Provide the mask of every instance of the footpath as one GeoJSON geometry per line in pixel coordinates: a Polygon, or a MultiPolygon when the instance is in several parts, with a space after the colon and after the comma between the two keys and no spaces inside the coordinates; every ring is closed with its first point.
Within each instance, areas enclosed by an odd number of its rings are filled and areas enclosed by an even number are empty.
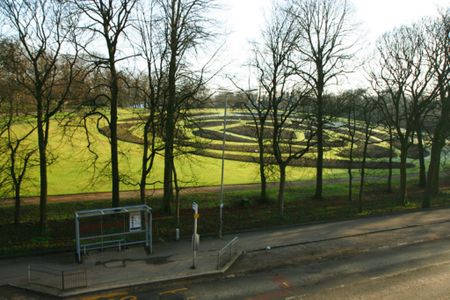
{"type": "MultiPolygon", "coordinates": [[[[92,192],[88,193],[71,194],[61,195],[48,195],[48,203],[55,203],[72,202],[85,201],[110,200],[112,196],[112,192],[92,192]]],[[[180,191],[180,195],[207,193],[218,193],[221,189],[220,184],[215,186],[211,186],[185,187],[180,191]]],[[[242,190],[259,190],[261,184],[257,183],[249,183],[247,184],[228,184],[224,185],[224,192],[242,190]]],[[[304,180],[302,181],[290,181],[286,182],[286,187],[302,187],[314,185],[316,180],[304,180]]],[[[127,191],[120,191],[120,199],[137,199],[141,196],[139,190],[131,190],[127,191]]],[[[39,197],[37,196],[22,197],[22,203],[28,205],[35,204],[39,204],[39,197]]],[[[147,196],[156,197],[163,195],[163,189],[149,189],[145,192],[147,196]]],[[[349,180],[346,178],[329,178],[324,179],[324,183],[331,183],[335,184],[340,183],[345,183],[349,180]]],[[[278,182],[267,182],[267,188],[277,188],[279,184],[278,182]]],[[[14,199],[1,201],[0,205],[14,205],[14,199]]],[[[370,176],[366,179],[379,179],[376,176],[372,177],[370,176]]],[[[413,178],[414,174],[411,175],[413,178]]]]}
{"type": "Polygon", "coordinates": [[[75,262],[75,253],[62,253],[28,257],[9,258],[0,260],[0,286],[9,284],[14,286],[62,297],[79,295],[92,292],[148,284],[158,285],[164,283],[175,282],[179,280],[206,278],[222,278],[233,263],[240,264],[239,257],[242,253],[254,253],[292,246],[309,244],[381,233],[397,232],[411,228],[436,224],[450,224],[450,208],[409,213],[357,219],[337,222],[288,227],[248,232],[225,236],[221,239],[210,237],[201,239],[196,261],[197,265],[195,269],[191,268],[193,264],[193,257],[191,241],[187,240],[165,242],[161,241],[153,243],[153,254],[147,255],[142,247],[133,247],[120,251],[111,249],[100,252],[93,251],[84,257],[83,265],[75,262]],[[237,249],[229,248],[222,258],[224,260],[218,267],[218,251],[237,236],[237,249]],[[61,287],[61,274],[65,274],[65,281],[61,287]],[[80,282],[86,284],[80,288],[80,282]]]}

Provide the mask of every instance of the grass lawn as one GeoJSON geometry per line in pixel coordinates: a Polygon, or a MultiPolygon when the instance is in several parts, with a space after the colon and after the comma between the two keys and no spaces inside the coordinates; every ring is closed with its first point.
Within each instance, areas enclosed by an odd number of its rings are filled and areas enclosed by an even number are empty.
{"type": "MultiPolygon", "coordinates": [[[[228,232],[279,225],[296,224],[359,217],[367,215],[406,211],[419,208],[422,200],[421,192],[416,186],[418,166],[408,169],[410,190],[409,204],[405,207],[398,204],[396,193],[385,193],[387,170],[367,170],[368,182],[362,212],[358,211],[357,192],[359,170],[354,170],[354,202],[347,202],[347,183],[327,183],[324,187],[324,201],[311,200],[315,188],[314,184],[301,187],[287,187],[285,195],[285,215],[280,217],[276,200],[277,188],[270,188],[268,193],[271,200],[266,203],[258,203],[259,189],[229,192],[225,193],[224,230],[228,232]]],[[[109,149],[108,138],[97,131],[94,119],[88,125],[90,130],[96,133],[91,136],[91,142],[97,156],[97,163],[93,165],[93,156],[87,147],[87,141],[83,130],[79,128],[69,128],[67,135],[54,121],[50,130],[49,152],[53,155],[54,161],[49,167],[49,195],[107,191],[111,191],[108,165],[109,149]]],[[[64,248],[72,249],[74,244],[74,212],[79,210],[110,207],[110,200],[48,204],[49,231],[41,235],[38,225],[40,208],[36,205],[25,205],[22,209],[22,222],[18,227],[13,226],[14,207],[0,204],[0,255],[64,248]]],[[[201,235],[217,233],[219,213],[218,207],[219,195],[215,193],[181,194],[181,233],[188,237],[192,231],[192,216],[191,203],[195,201],[199,203],[201,216],[199,224],[199,231],[201,235]]],[[[220,184],[221,160],[198,155],[179,157],[176,162],[181,187],[216,185],[220,184]]],[[[121,184],[121,190],[137,190],[141,164],[141,144],[120,141],[120,169],[128,184],[121,184]]],[[[257,164],[232,160],[225,160],[225,184],[259,183],[259,168],[257,164]]],[[[160,211],[161,199],[153,196],[148,204],[153,208],[155,218],[154,233],[156,238],[173,239],[175,228],[175,218],[163,216],[160,211]]],[[[315,168],[299,167],[288,167],[287,172],[287,181],[311,180],[315,179],[315,168]]],[[[24,184],[23,195],[38,195],[38,168],[33,168],[24,184]]],[[[158,156],[148,182],[157,182],[155,188],[161,187],[163,174],[163,156],[158,156]]],[[[436,207],[447,207],[450,203],[450,192],[447,184],[442,193],[432,204],[436,207]]],[[[347,169],[324,169],[324,179],[347,178],[347,169]]],[[[336,159],[337,148],[325,152],[325,159],[336,159]]],[[[132,112],[121,110],[120,121],[135,116],[132,112]]],[[[137,199],[121,199],[121,205],[139,204],[137,199]]],[[[269,180],[276,182],[278,178],[276,171],[269,172],[269,180]]],[[[26,123],[16,127],[18,135],[26,130],[26,123]]],[[[199,138],[200,141],[220,144],[220,141],[211,141],[199,138]]],[[[35,145],[37,136],[33,135],[29,142],[35,145]]],[[[448,164],[442,168],[442,174],[448,173],[448,164]]],[[[216,110],[209,110],[208,113],[221,113],[216,110]]],[[[397,180],[398,171],[394,170],[394,176],[397,180]]],[[[216,126],[216,130],[220,130],[221,126],[216,126]]],[[[135,132],[138,139],[140,132],[135,132]]],[[[198,114],[206,112],[198,110],[198,114]]]]}
{"type": "MultiPolygon", "coordinates": [[[[56,121],[52,122],[50,133],[49,152],[54,161],[48,168],[48,194],[57,195],[107,191],[111,191],[109,160],[110,152],[108,138],[97,131],[95,122],[92,118],[88,124],[89,130],[94,133],[91,137],[92,148],[98,156],[94,167],[93,162],[94,156],[88,150],[86,137],[83,129],[74,127],[65,128],[66,134],[56,121]]],[[[201,186],[216,185],[220,183],[221,165],[220,159],[196,155],[178,157],[175,162],[179,175],[181,186],[201,186]]],[[[137,190],[139,180],[141,164],[141,145],[127,142],[119,141],[120,157],[120,171],[127,183],[120,184],[121,190],[137,190]]],[[[225,184],[254,183],[259,183],[259,169],[258,164],[232,160],[226,160],[225,167],[225,184]]],[[[29,173],[23,185],[23,196],[39,195],[39,168],[32,168],[29,173]]],[[[286,179],[291,181],[313,179],[315,175],[315,168],[288,167],[286,179]]],[[[155,187],[161,189],[163,174],[163,156],[157,156],[154,167],[148,179],[149,182],[156,182],[155,187]]],[[[346,176],[346,169],[324,169],[324,178],[341,178],[346,176]]],[[[132,110],[120,110],[120,123],[136,116],[132,110]]],[[[335,148],[325,152],[325,159],[333,159],[338,158],[337,153],[339,149],[335,148]]],[[[222,112],[219,110],[197,110],[195,114],[216,114],[222,112]]],[[[196,138],[203,143],[214,143],[221,144],[221,141],[210,141],[206,139],[196,138]]],[[[18,133],[24,132],[27,125],[23,124],[16,127],[18,133]]],[[[277,175],[275,170],[268,178],[273,181],[277,181],[277,175]]],[[[30,139],[30,144],[36,144],[37,137],[35,133],[30,139]]],[[[376,172],[381,177],[387,175],[386,171],[381,170],[376,172]]],[[[140,135],[139,126],[135,126],[133,134],[140,135]]],[[[242,120],[235,126],[244,124],[249,121],[242,120]]],[[[221,126],[212,126],[217,131],[221,130],[221,126]]],[[[192,132],[188,132],[187,137],[192,138],[192,132]]],[[[416,168],[408,170],[412,173],[416,172],[416,168]]],[[[306,155],[313,158],[313,153],[306,155]]],[[[339,138],[338,134],[332,138],[339,138]]],[[[233,153],[231,150],[226,153],[233,153]]]]}

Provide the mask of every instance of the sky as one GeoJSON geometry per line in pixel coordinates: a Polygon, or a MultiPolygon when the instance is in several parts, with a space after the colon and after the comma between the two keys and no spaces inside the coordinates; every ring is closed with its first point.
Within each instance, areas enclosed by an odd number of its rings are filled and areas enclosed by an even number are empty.
{"type": "MultiPolygon", "coordinates": [[[[218,87],[233,88],[227,77],[235,77],[241,86],[248,86],[249,69],[245,66],[251,58],[251,41],[257,41],[259,33],[264,24],[266,18],[270,16],[270,10],[272,6],[272,0],[218,0],[221,8],[216,17],[222,32],[228,34],[222,38],[225,42],[218,60],[219,64],[226,65],[220,76],[213,81],[213,85],[218,87]]],[[[364,38],[363,44],[365,51],[371,48],[379,36],[385,32],[403,24],[409,24],[425,16],[434,16],[438,14],[438,7],[450,7],[450,0],[348,0],[354,10],[354,16],[360,25],[359,32],[364,38]]],[[[359,74],[354,74],[349,76],[348,80],[341,80],[342,89],[361,87],[366,85],[364,78],[359,74]]],[[[367,55],[366,52],[359,55],[367,55]]]]}

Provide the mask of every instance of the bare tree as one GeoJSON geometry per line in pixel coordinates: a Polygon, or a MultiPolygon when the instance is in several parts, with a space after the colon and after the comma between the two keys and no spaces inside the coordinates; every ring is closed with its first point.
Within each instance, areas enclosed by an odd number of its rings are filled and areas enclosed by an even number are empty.
{"type": "Polygon", "coordinates": [[[400,200],[402,204],[406,204],[406,167],[408,151],[412,143],[412,138],[417,126],[416,124],[417,116],[421,116],[429,104],[429,97],[425,97],[425,92],[427,88],[430,76],[429,72],[423,70],[423,48],[424,42],[422,36],[418,34],[414,27],[409,27],[403,26],[385,34],[377,41],[377,49],[379,62],[376,70],[372,71],[371,76],[374,89],[377,91],[383,113],[390,125],[395,129],[396,137],[400,144],[400,200]]]}
{"type": "Polygon", "coordinates": [[[155,14],[154,9],[154,4],[151,0],[150,3],[144,2],[140,3],[136,27],[141,42],[138,45],[138,50],[146,63],[146,72],[143,79],[144,85],[142,88],[143,94],[144,113],[139,117],[144,124],[143,129],[143,145],[141,177],[139,185],[141,202],[145,204],[147,181],[147,177],[150,173],[153,167],[156,156],[164,150],[164,145],[160,139],[163,135],[165,113],[163,109],[165,105],[165,101],[167,97],[167,64],[168,46],[165,42],[161,23],[155,14]]]}
{"type": "Polygon", "coordinates": [[[307,126],[303,123],[305,115],[300,114],[301,108],[305,101],[308,91],[300,86],[294,84],[296,72],[293,66],[293,59],[296,52],[299,33],[296,22],[291,13],[291,8],[286,8],[279,4],[274,4],[271,18],[262,34],[263,41],[256,50],[255,66],[258,74],[258,83],[261,87],[263,96],[259,100],[266,99],[267,104],[261,108],[264,103],[252,101],[257,113],[253,118],[257,127],[256,133],[259,137],[260,159],[265,160],[264,154],[264,142],[265,122],[269,116],[272,124],[271,130],[272,154],[278,166],[280,179],[279,184],[278,201],[280,214],[284,215],[284,196],[286,177],[286,169],[291,161],[302,157],[309,149],[311,140],[313,135],[305,132],[306,146],[302,147],[298,145],[296,135],[291,126],[291,121],[295,118],[297,123],[307,126]]]}
{"type": "Polygon", "coordinates": [[[390,111],[384,109],[384,103],[389,100],[382,99],[382,97],[388,97],[385,92],[380,91],[376,91],[376,100],[374,100],[376,112],[380,115],[380,126],[382,126],[387,133],[387,137],[380,140],[389,143],[389,147],[388,168],[387,183],[387,192],[391,194],[392,190],[393,164],[393,162],[395,153],[394,149],[395,143],[395,135],[394,131],[395,131],[393,124],[389,120],[390,111]]]}
{"type": "Polygon", "coordinates": [[[415,23],[410,28],[410,34],[416,42],[417,51],[412,59],[412,68],[413,72],[411,80],[405,91],[410,98],[413,104],[417,106],[415,112],[416,114],[413,121],[414,123],[414,130],[417,141],[419,161],[419,186],[425,189],[426,183],[425,154],[424,135],[426,132],[424,125],[425,120],[428,114],[433,108],[432,103],[436,95],[436,89],[431,83],[433,79],[435,71],[427,59],[426,52],[426,35],[424,26],[420,23],[415,23]]]}
{"type": "MultiPolygon", "coordinates": [[[[183,83],[192,79],[192,72],[185,73],[186,67],[187,54],[192,50],[196,50],[200,43],[203,43],[211,37],[211,32],[208,28],[209,20],[206,16],[206,11],[215,5],[213,1],[199,0],[157,0],[157,9],[160,10],[160,19],[163,24],[164,42],[167,47],[167,99],[164,105],[165,114],[164,131],[164,141],[165,145],[164,154],[164,195],[163,199],[164,209],[167,213],[171,212],[170,205],[173,199],[173,175],[174,153],[174,146],[177,118],[177,109],[183,101],[180,98],[186,99],[191,96],[196,95],[191,91],[180,97],[179,92],[183,83]]],[[[204,83],[203,75],[202,73],[196,81],[194,91],[199,89],[204,83]]]]}
{"type": "Polygon", "coordinates": [[[368,146],[372,143],[371,140],[373,129],[377,127],[378,123],[378,118],[377,105],[378,107],[377,98],[373,97],[363,93],[363,101],[359,102],[358,108],[363,124],[362,158],[360,170],[360,180],[358,198],[359,208],[359,212],[362,212],[362,206],[364,194],[364,190],[366,182],[366,163],[368,158],[370,158],[368,152],[368,146]]]}
{"type": "MultiPolygon", "coordinates": [[[[255,127],[255,134],[258,146],[258,158],[260,178],[261,185],[260,188],[260,201],[263,202],[267,201],[267,177],[266,170],[267,162],[266,151],[269,146],[266,136],[266,124],[269,119],[269,115],[271,110],[270,103],[265,95],[261,93],[262,88],[260,87],[257,94],[250,91],[246,91],[233,82],[236,87],[242,92],[246,100],[242,105],[247,111],[251,115],[253,123],[255,127]]],[[[258,71],[259,75],[258,82],[264,82],[265,71],[263,66],[261,53],[255,50],[256,53],[255,58],[255,67],[258,71]]]]}
{"type": "Polygon", "coordinates": [[[357,141],[357,106],[359,102],[360,94],[363,91],[358,91],[354,92],[347,92],[342,95],[345,100],[346,100],[345,107],[347,111],[347,122],[345,128],[347,132],[347,137],[343,139],[349,143],[348,160],[348,166],[347,170],[348,176],[348,200],[351,202],[353,199],[353,173],[354,163],[355,145],[357,141]]]}
{"type": "Polygon", "coordinates": [[[434,70],[434,77],[433,83],[436,87],[439,109],[435,127],[433,131],[430,162],[427,175],[428,177],[423,203],[423,207],[431,207],[431,199],[437,195],[439,191],[439,183],[441,156],[442,151],[446,143],[446,139],[450,136],[450,89],[449,74],[450,70],[449,66],[450,62],[449,46],[450,42],[450,14],[448,9],[441,14],[440,18],[431,22],[426,25],[426,32],[427,36],[426,51],[429,62],[434,70]]]}
{"type": "Polygon", "coordinates": [[[20,98],[21,92],[21,88],[15,80],[15,64],[13,63],[16,59],[18,44],[7,40],[2,40],[0,43],[0,114],[1,118],[0,125],[0,152],[5,154],[0,160],[0,195],[8,197],[13,195],[15,204],[14,213],[14,222],[16,226],[20,223],[21,207],[21,198],[22,184],[30,168],[36,164],[34,154],[38,149],[30,143],[28,139],[35,131],[36,128],[33,122],[27,122],[25,115],[25,110],[19,113],[17,109],[24,100],[20,98]]]}
{"type": "Polygon", "coordinates": [[[93,63],[100,68],[107,69],[109,78],[106,87],[108,92],[99,94],[99,96],[106,98],[109,103],[109,116],[104,115],[99,111],[89,112],[89,116],[97,114],[101,114],[103,119],[107,122],[109,129],[109,135],[111,158],[112,186],[112,206],[119,206],[120,202],[119,196],[120,188],[119,158],[117,131],[119,86],[120,76],[116,65],[129,57],[120,57],[118,46],[121,40],[125,37],[127,28],[130,24],[129,19],[137,0],[120,0],[115,1],[99,0],[82,0],[73,2],[85,18],[82,29],[86,31],[90,31],[94,37],[99,36],[103,39],[106,45],[107,55],[104,57],[85,47],[84,48],[93,63]]]}
{"type": "Polygon", "coordinates": [[[43,231],[47,228],[47,197],[48,191],[47,172],[48,156],[47,147],[50,136],[49,131],[52,118],[59,112],[66,101],[77,71],[75,67],[78,56],[77,47],[70,42],[74,40],[74,30],[76,19],[68,7],[68,3],[64,1],[49,0],[15,1],[5,0],[0,2],[0,11],[4,16],[11,30],[13,38],[18,40],[20,54],[16,57],[21,59],[15,62],[17,66],[15,79],[33,100],[34,104],[33,117],[36,122],[36,128],[38,136],[38,145],[40,172],[40,225],[43,231]]]}
{"type": "Polygon", "coordinates": [[[390,193],[392,192],[392,187],[393,167],[394,149],[394,130],[392,126],[389,122],[380,122],[387,127],[388,135],[389,151],[388,166],[387,187],[387,192],[390,193]]]}
{"type": "Polygon", "coordinates": [[[354,43],[348,42],[355,26],[350,23],[351,14],[347,0],[294,0],[292,14],[294,15],[300,36],[298,38],[298,49],[300,53],[300,58],[301,64],[297,69],[298,73],[310,87],[314,93],[316,98],[316,110],[315,114],[317,130],[317,146],[316,187],[315,198],[322,199],[323,181],[324,123],[324,96],[325,88],[329,85],[331,81],[336,80],[342,75],[349,71],[345,64],[353,57],[352,47],[354,43]]]}
{"type": "Polygon", "coordinates": [[[303,110],[303,106],[307,100],[307,91],[299,89],[287,94],[280,90],[280,96],[272,98],[272,104],[271,119],[273,123],[273,131],[272,142],[273,154],[279,170],[280,177],[279,181],[278,200],[280,214],[284,215],[284,196],[286,180],[286,169],[292,161],[300,159],[309,151],[315,137],[315,131],[312,124],[312,118],[307,112],[303,110]],[[296,124],[301,124],[302,133],[296,132],[289,127],[289,121],[294,120],[296,124]]]}
{"type": "MultiPolygon", "coordinates": [[[[37,148],[29,144],[28,138],[35,132],[36,127],[32,124],[20,124],[21,116],[15,116],[14,109],[13,99],[11,97],[0,105],[0,112],[6,121],[0,130],[0,138],[4,140],[4,145],[0,146],[4,150],[1,152],[7,155],[7,160],[2,162],[0,169],[5,170],[2,175],[6,175],[6,178],[2,177],[1,181],[3,181],[2,186],[6,185],[11,187],[15,205],[14,212],[14,224],[17,225],[20,223],[21,208],[21,199],[22,185],[27,174],[32,167],[40,165],[34,157],[37,150],[37,148]],[[18,126],[27,126],[24,133],[18,132],[18,126]],[[6,112],[2,109],[5,103],[7,103],[6,112]]],[[[6,193],[9,194],[11,190],[8,187],[6,193]]]]}

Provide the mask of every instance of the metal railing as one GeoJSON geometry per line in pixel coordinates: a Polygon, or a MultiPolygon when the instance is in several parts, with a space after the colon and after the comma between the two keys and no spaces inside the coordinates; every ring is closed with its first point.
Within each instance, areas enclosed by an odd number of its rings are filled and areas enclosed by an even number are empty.
{"type": "Polygon", "coordinates": [[[87,287],[87,277],[86,270],[58,270],[39,266],[39,267],[28,265],[28,282],[34,284],[57,289],[64,291],[65,290],[77,288],[87,287]]]}
{"type": "Polygon", "coordinates": [[[238,237],[235,237],[223,247],[223,248],[218,251],[217,258],[217,269],[219,269],[232,259],[234,257],[238,254],[237,244],[238,240],[238,237]]]}

